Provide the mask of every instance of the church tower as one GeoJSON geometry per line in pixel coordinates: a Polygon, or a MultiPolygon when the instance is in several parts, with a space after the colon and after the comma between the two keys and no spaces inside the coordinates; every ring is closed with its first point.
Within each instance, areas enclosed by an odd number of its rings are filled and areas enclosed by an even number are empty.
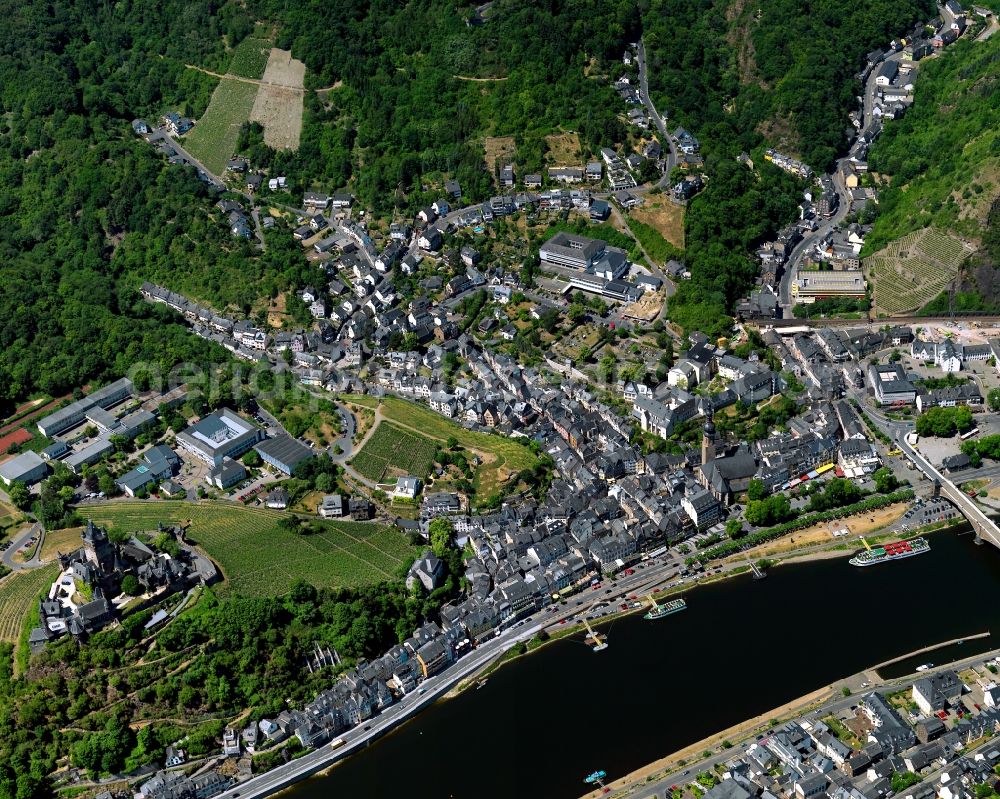
{"type": "Polygon", "coordinates": [[[701,462],[703,466],[716,457],[716,430],[712,418],[712,411],[708,410],[706,414],[706,421],[703,427],[703,434],[701,456],[701,462]]]}

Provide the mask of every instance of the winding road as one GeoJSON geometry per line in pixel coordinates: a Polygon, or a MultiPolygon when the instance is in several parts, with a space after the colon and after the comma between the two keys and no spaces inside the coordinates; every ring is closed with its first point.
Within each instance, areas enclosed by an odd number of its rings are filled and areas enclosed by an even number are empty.
{"type": "Polygon", "coordinates": [[[17,538],[12,540],[10,547],[3,552],[0,561],[4,566],[14,571],[26,571],[38,568],[45,564],[39,558],[44,542],[45,531],[40,523],[36,522],[20,534],[17,538]],[[15,554],[22,548],[31,537],[38,535],[38,540],[35,545],[35,552],[30,560],[22,562],[14,559],[15,554]]]}

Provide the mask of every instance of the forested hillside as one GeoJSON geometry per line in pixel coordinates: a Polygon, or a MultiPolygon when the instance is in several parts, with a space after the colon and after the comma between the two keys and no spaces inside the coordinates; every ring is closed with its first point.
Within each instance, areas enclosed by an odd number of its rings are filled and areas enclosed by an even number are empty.
{"type": "Polygon", "coordinates": [[[264,19],[307,65],[312,86],[339,87],[326,93],[308,92],[302,146],[296,154],[261,153],[283,171],[333,191],[350,183],[370,207],[383,210],[418,203],[420,184],[428,174],[458,176],[470,198],[486,197],[492,177],[483,159],[482,135],[514,135],[521,165],[540,168],[545,136],[561,126],[578,130],[586,147],[608,144],[621,137],[620,104],[605,79],[584,76],[620,54],[623,42],[638,36],[638,14],[631,0],[554,2],[541,7],[526,0],[500,0],[488,25],[470,27],[464,22],[472,9],[449,0],[285,3],[274,0],[247,3],[181,2],[103,4],[31,0],[11,6],[0,34],[0,215],[0,410],[37,391],[58,395],[90,380],[119,375],[136,360],[174,361],[210,357],[208,348],[137,300],[133,289],[143,279],[158,280],[215,305],[249,309],[253,301],[301,283],[305,263],[294,247],[270,246],[263,257],[233,239],[209,214],[211,202],[196,179],[166,166],[153,150],[133,137],[128,122],[137,115],[155,119],[169,109],[197,117],[204,111],[217,79],[184,65],[225,71],[231,49],[264,19]],[[498,78],[484,83],[453,76],[498,78]]]}
{"type": "Polygon", "coordinates": [[[222,253],[194,244],[206,235],[202,184],[178,170],[167,171],[149,147],[127,135],[132,115],[175,107],[198,113],[204,106],[215,80],[183,67],[184,62],[218,63],[223,53],[223,34],[238,35],[240,18],[226,8],[212,16],[209,3],[168,2],[115,4],[26,2],[7,5],[0,34],[0,204],[0,413],[13,401],[40,390],[57,396],[89,380],[121,375],[132,362],[146,359],[172,365],[176,360],[212,358],[208,347],[142,303],[128,287],[140,278],[128,273],[128,258],[119,263],[114,251],[146,251],[173,262],[202,257],[208,270],[222,253]],[[181,25],[186,35],[170,35],[181,25]]]}
{"type": "Polygon", "coordinates": [[[541,169],[545,135],[561,128],[578,131],[583,145],[595,150],[622,140],[621,105],[601,71],[607,63],[620,59],[625,43],[639,38],[640,20],[634,0],[559,0],[542,4],[520,0],[500,0],[493,4],[487,25],[467,26],[470,6],[449,0],[355,2],[351,0],[318,0],[294,4],[272,0],[260,10],[264,17],[281,20],[278,46],[287,47],[307,64],[310,87],[339,87],[324,95],[308,94],[302,145],[297,153],[280,153],[272,160],[277,171],[292,174],[310,173],[317,182],[345,186],[350,179],[367,206],[386,211],[396,203],[416,208],[420,200],[410,195],[427,179],[440,184],[442,172],[458,179],[470,199],[487,198],[495,165],[483,163],[482,136],[515,136],[519,173],[541,169]]]}
{"type": "Polygon", "coordinates": [[[869,154],[870,168],[881,176],[879,214],[867,249],[875,250],[913,230],[932,225],[976,241],[981,238],[989,208],[998,191],[1000,175],[1000,77],[996,67],[1000,56],[1000,37],[983,42],[962,41],[944,51],[938,58],[921,61],[915,87],[915,104],[902,119],[888,122],[869,154]]]}
{"type": "Polygon", "coordinates": [[[928,312],[941,313],[950,310],[1000,310],[1000,282],[995,271],[1000,262],[1000,212],[996,209],[1000,188],[1000,74],[996,69],[1000,53],[1000,37],[981,42],[962,41],[942,53],[939,57],[921,62],[915,90],[915,105],[903,119],[889,122],[869,155],[870,168],[881,177],[879,213],[865,249],[873,252],[912,231],[931,226],[960,237],[978,249],[963,265],[954,296],[948,290],[926,307],[928,312]]]}
{"type": "Polygon", "coordinates": [[[846,150],[848,118],[861,85],[853,78],[863,65],[865,54],[935,13],[933,0],[865,0],[861,2],[781,0],[757,4],[736,0],[650,0],[642,5],[650,89],[656,108],[695,133],[701,141],[708,174],[707,188],[689,206],[686,222],[687,257],[693,277],[671,301],[671,317],[686,327],[697,326],[721,334],[725,328],[724,315],[751,284],[758,270],[747,254],[747,248],[794,218],[802,184],[762,162],[760,150],[771,145],[801,157],[817,171],[828,169],[837,154],[846,150]],[[759,180],[733,160],[742,151],[758,155],[759,180]]]}

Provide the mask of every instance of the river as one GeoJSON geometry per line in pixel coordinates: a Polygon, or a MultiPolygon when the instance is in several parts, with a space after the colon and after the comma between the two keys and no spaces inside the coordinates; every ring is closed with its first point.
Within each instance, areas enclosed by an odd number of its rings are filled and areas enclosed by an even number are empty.
{"type": "MultiPolygon", "coordinates": [[[[484,687],[438,704],[328,773],[292,789],[295,799],[326,799],[330,797],[426,797],[435,799],[568,798],[582,795],[584,775],[603,768],[611,780],[705,737],[880,662],[935,643],[1000,628],[995,592],[1000,584],[1000,551],[989,545],[976,546],[970,534],[942,533],[931,536],[930,554],[880,566],[856,569],[843,558],[778,567],[761,583],[744,576],[688,592],[688,610],[653,622],[631,615],[602,628],[609,635],[609,650],[594,654],[578,636],[553,643],[494,672],[484,687]]],[[[937,651],[891,667],[894,673],[907,673],[926,660],[940,663],[1000,646],[992,637],[937,651]]]]}

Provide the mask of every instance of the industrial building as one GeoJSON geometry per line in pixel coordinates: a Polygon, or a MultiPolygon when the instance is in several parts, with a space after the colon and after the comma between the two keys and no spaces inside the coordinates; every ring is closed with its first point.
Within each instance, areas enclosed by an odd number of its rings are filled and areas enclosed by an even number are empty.
{"type": "Polygon", "coordinates": [[[287,435],[281,435],[275,438],[264,440],[257,444],[256,449],[264,461],[285,474],[291,475],[298,463],[312,456],[312,450],[297,440],[287,435]]]}
{"type": "Polygon", "coordinates": [[[36,452],[28,451],[14,457],[0,465],[0,478],[8,487],[14,482],[20,482],[26,485],[31,485],[41,480],[48,474],[49,466],[36,452]]]}

